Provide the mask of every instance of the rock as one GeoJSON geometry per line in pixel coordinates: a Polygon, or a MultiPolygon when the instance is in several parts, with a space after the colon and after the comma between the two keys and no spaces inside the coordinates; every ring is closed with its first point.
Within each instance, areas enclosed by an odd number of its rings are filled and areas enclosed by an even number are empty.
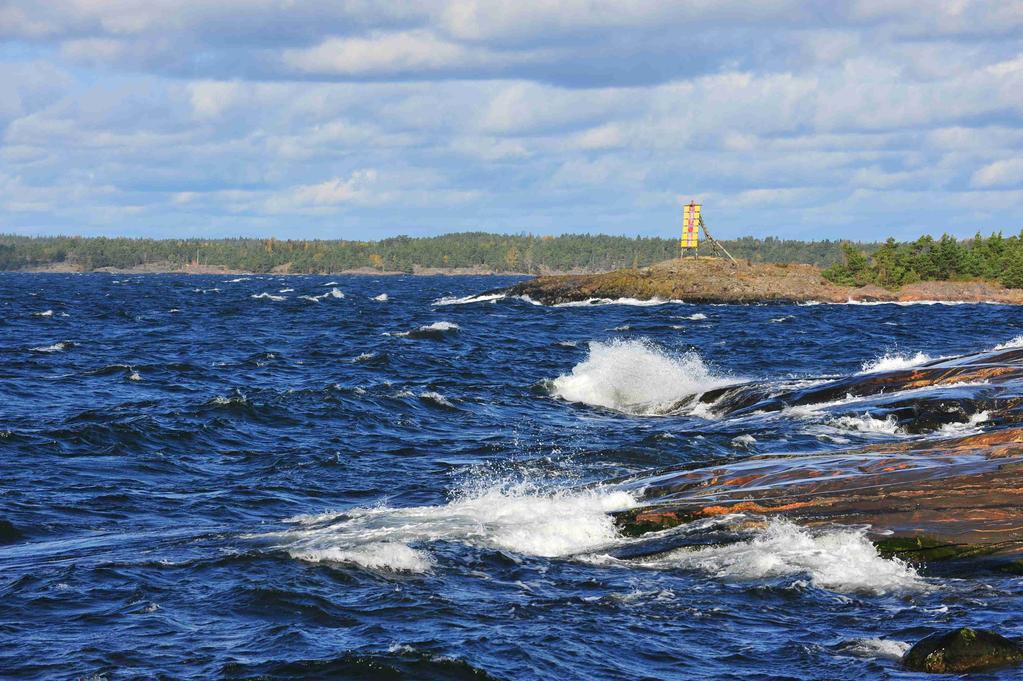
{"type": "Polygon", "coordinates": [[[1023,662],[1023,646],[1000,635],[992,632],[964,627],[948,632],[938,632],[920,641],[909,650],[903,659],[904,666],[911,670],[932,673],[959,673],[996,668],[1023,662]]]}
{"type": "Polygon", "coordinates": [[[981,282],[960,283],[941,281],[908,285],[897,291],[889,291],[876,286],[854,287],[839,286],[825,280],[817,267],[801,264],[744,263],[737,267],[727,260],[707,257],[665,261],[640,270],[626,269],[595,274],[542,276],[499,291],[514,296],[528,295],[532,300],[548,305],[582,301],[592,298],[681,299],[691,303],[805,302],[812,301],[841,303],[851,299],[871,302],[894,301],[941,300],[995,301],[1023,305],[1023,290],[1008,290],[996,284],[981,282]]]}

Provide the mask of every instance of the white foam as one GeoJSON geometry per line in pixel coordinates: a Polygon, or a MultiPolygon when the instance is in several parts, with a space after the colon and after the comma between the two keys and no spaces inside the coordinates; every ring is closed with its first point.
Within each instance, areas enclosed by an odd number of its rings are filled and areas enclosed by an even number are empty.
{"type": "Polygon", "coordinates": [[[35,352],[44,353],[61,352],[73,347],[73,343],[62,341],[51,345],[43,347],[36,347],[30,348],[30,351],[35,352]]]}
{"type": "Polygon", "coordinates": [[[885,559],[880,556],[863,529],[840,529],[814,532],[784,520],[773,520],[750,541],[693,550],[678,550],[645,564],[659,568],[676,567],[701,570],[721,579],[754,580],[795,577],[794,585],[806,585],[841,592],[865,592],[879,594],[926,590],[928,586],[914,569],[897,559],[885,559]]]}
{"type": "Polygon", "coordinates": [[[42,317],[51,317],[55,314],[52,309],[49,309],[44,311],[33,313],[33,316],[42,317]]]}
{"type": "Polygon", "coordinates": [[[704,320],[708,319],[706,315],[702,313],[695,313],[685,318],[694,321],[704,320]]]}
{"type": "Polygon", "coordinates": [[[419,395],[420,399],[442,406],[451,408],[455,408],[454,404],[448,400],[445,396],[438,392],[434,391],[425,391],[419,395]]]}
{"type": "Polygon", "coordinates": [[[295,290],[292,288],[283,288],[278,291],[278,293],[285,293],[292,292],[295,290]]]}
{"type": "Polygon", "coordinates": [[[1004,343],[998,344],[994,346],[993,350],[1003,350],[1023,347],[1023,335],[1020,335],[1004,343]]]}
{"type": "Polygon", "coordinates": [[[311,295],[305,295],[299,296],[300,299],[304,299],[313,302],[318,302],[329,297],[336,299],[342,299],[345,297],[344,293],[336,288],[332,288],[331,290],[322,294],[310,296],[311,295]]]}
{"type": "Polygon", "coordinates": [[[351,563],[365,568],[400,572],[421,573],[429,571],[435,563],[430,555],[398,542],[371,542],[349,549],[343,549],[336,547],[291,552],[292,557],[309,562],[351,563]]]}
{"type": "Polygon", "coordinates": [[[913,355],[909,355],[904,353],[887,353],[882,356],[863,363],[860,374],[891,371],[909,368],[932,361],[930,356],[922,352],[918,352],[913,355]]]}
{"type": "Polygon", "coordinates": [[[894,415],[890,415],[883,419],[874,418],[866,412],[860,416],[850,415],[839,416],[829,422],[829,425],[842,430],[869,433],[897,435],[903,433],[894,415]]]}
{"type": "Polygon", "coordinates": [[[456,305],[460,305],[484,302],[489,302],[504,299],[507,295],[500,293],[493,294],[473,295],[461,297],[443,297],[433,302],[432,305],[437,306],[456,305]]]}
{"type": "Polygon", "coordinates": [[[322,286],[326,287],[327,286],[334,286],[338,285],[338,282],[334,281],[330,281],[326,283],[321,285],[322,286]]]}
{"type": "Polygon", "coordinates": [[[946,435],[957,435],[955,436],[970,434],[981,431],[979,424],[989,421],[990,413],[987,411],[983,411],[972,414],[966,422],[953,422],[944,424],[939,428],[938,433],[946,435]]]}
{"type": "Polygon", "coordinates": [[[249,296],[254,299],[267,299],[278,302],[286,300],[286,296],[275,295],[265,292],[249,296]]]}
{"type": "Polygon", "coordinates": [[[250,277],[238,277],[240,278],[230,279],[232,280],[227,280],[227,283],[235,283],[247,281],[251,279],[250,277]]]}
{"type": "Polygon", "coordinates": [[[347,562],[374,568],[421,572],[429,569],[434,562],[426,549],[412,548],[410,544],[420,545],[443,541],[546,557],[568,556],[595,550],[617,541],[619,536],[610,512],[634,507],[636,500],[627,492],[596,489],[544,491],[529,480],[463,490],[447,504],[399,508],[379,506],[288,519],[297,527],[270,536],[293,557],[303,560],[347,562]]]}
{"type": "Polygon", "coordinates": [[[864,638],[851,641],[842,646],[842,651],[857,657],[895,661],[900,661],[911,647],[910,643],[889,639],[871,638],[864,638]]]}
{"type": "Polygon", "coordinates": [[[616,331],[620,332],[627,331],[631,330],[631,326],[627,324],[623,324],[612,328],[612,331],[616,331]]]}
{"type": "Polygon", "coordinates": [[[364,362],[374,359],[379,355],[375,352],[363,352],[351,360],[355,363],[364,362]]]}
{"type": "Polygon", "coordinates": [[[128,377],[128,380],[135,381],[141,381],[142,377],[136,370],[132,369],[132,370],[128,377]]]}
{"type": "Polygon", "coordinates": [[[684,398],[735,382],[736,380],[714,375],[695,352],[674,356],[645,340],[617,340],[607,343],[591,341],[587,359],[575,366],[570,374],[560,376],[552,382],[552,394],[569,401],[604,407],[631,414],[649,415],[663,413],[684,398]]]}
{"type": "Polygon", "coordinates": [[[386,302],[390,299],[387,293],[382,293],[378,295],[371,298],[371,300],[378,302],[386,302]]]}
{"type": "Polygon", "coordinates": [[[733,447],[748,448],[753,446],[757,441],[755,437],[749,434],[743,434],[732,439],[731,443],[733,447]]]}
{"type": "Polygon", "coordinates": [[[668,300],[656,297],[649,299],[642,300],[628,297],[614,299],[606,298],[590,298],[585,300],[568,302],[555,304],[554,307],[585,307],[609,305],[620,305],[646,307],[647,306],[656,306],[666,304],[684,304],[684,301],[674,299],[668,300]]]}

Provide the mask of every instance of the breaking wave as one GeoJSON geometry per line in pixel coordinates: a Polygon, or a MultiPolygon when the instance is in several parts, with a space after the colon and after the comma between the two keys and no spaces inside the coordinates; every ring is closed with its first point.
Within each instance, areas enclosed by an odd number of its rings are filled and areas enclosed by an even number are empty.
{"type": "Polygon", "coordinates": [[[443,541],[546,557],[570,556],[595,550],[617,541],[619,534],[609,513],[635,506],[635,499],[627,492],[596,489],[546,491],[529,480],[461,490],[448,504],[397,508],[381,506],[290,518],[294,528],[270,536],[279,548],[298,560],[352,564],[366,568],[417,573],[429,571],[436,562],[427,549],[430,543],[443,541]]]}
{"type": "Polygon", "coordinates": [[[384,335],[399,337],[420,338],[427,338],[438,339],[443,337],[447,334],[456,332],[460,329],[459,325],[452,322],[444,321],[439,321],[428,325],[424,325],[416,329],[408,331],[391,333],[386,331],[384,335]]]}
{"type": "Polygon", "coordinates": [[[278,302],[286,300],[288,298],[285,296],[271,294],[267,292],[263,292],[259,294],[254,294],[249,297],[256,299],[266,299],[278,302]]]}
{"type": "Polygon", "coordinates": [[[603,298],[590,298],[585,300],[560,303],[555,304],[553,307],[584,307],[610,305],[621,305],[643,307],[654,306],[666,304],[684,304],[683,300],[655,298],[644,300],[626,297],[617,299],[603,298]]]}
{"type": "Polygon", "coordinates": [[[453,297],[455,296],[443,297],[435,301],[431,304],[435,306],[460,305],[484,302],[489,302],[504,299],[507,295],[500,293],[492,294],[473,295],[461,297],[453,297]]]}
{"type": "Polygon", "coordinates": [[[863,363],[860,373],[870,373],[891,371],[909,368],[923,364],[932,361],[932,357],[922,352],[918,352],[913,355],[901,353],[887,353],[882,356],[863,363]]]}
{"type": "Polygon", "coordinates": [[[997,345],[992,349],[996,350],[1003,350],[1016,348],[1023,347],[1023,334],[1003,343],[997,345]]]}
{"type": "Polygon", "coordinates": [[[712,389],[735,383],[736,379],[714,375],[696,352],[689,352],[676,356],[645,340],[616,340],[607,343],[591,341],[587,359],[574,367],[571,373],[560,376],[552,381],[552,394],[568,401],[603,407],[635,415],[651,415],[668,413],[677,407],[680,401],[712,389]]]}
{"type": "Polygon", "coordinates": [[[783,520],[773,520],[750,541],[692,550],[678,550],[645,564],[651,567],[697,569],[719,578],[746,581],[792,577],[794,586],[811,586],[838,592],[883,594],[926,590],[929,586],[914,569],[898,559],[886,559],[881,557],[862,529],[839,529],[815,532],[783,520]]]}
{"type": "Polygon", "coordinates": [[[48,346],[32,347],[29,351],[41,353],[46,353],[61,352],[72,348],[76,345],[70,341],[61,341],[48,346]]]}
{"type": "Polygon", "coordinates": [[[390,299],[387,293],[382,293],[378,295],[371,298],[371,300],[378,302],[386,302],[390,299]]]}

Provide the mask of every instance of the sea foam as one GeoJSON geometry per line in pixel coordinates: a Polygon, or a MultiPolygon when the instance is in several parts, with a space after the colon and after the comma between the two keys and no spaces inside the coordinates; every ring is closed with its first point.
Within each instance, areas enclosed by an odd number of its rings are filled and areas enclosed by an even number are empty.
{"type": "Polygon", "coordinates": [[[351,509],[343,512],[290,518],[292,529],[270,535],[280,548],[296,559],[354,564],[367,568],[414,572],[427,572],[435,563],[427,548],[430,543],[443,541],[545,557],[569,556],[598,549],[618,541],[619,535],[609,512],[634,507],[635,499],[627,492],[596,489],[545,491],[528,480],[461,490],[448,504],[399,508],[383,506],[351,509]]]}
{"type": "Polygon", "coordinates": [[[617,340],[609,342],[591,342],[587,359],[575,366],[571,373],[560,376],[552,382],[552,393],[568,401],[603,407],[631,414],[644,415],[664,414],[684,398],[737,382],[733,378],[714,375],[696,352],[673,355],[645,340],[617,340]]]}
{"type": "Polygon", "coordinates": [[[860,592],[880,594],[928,590],[928,585],[913,568],[896,559],[886,559],[881,557],[862,529],[838,529],[816,532],[783,520],[773,520],[751,540],[696,550],[678,550],[645,564],[657,568],[679,567],[699,570],[720,578],[744,581],[792,577],[794,586],[811,586],[839,592],[860,592]]]}
{"type": "Polygon", "coordinates": [[[859,373],[870,373],[891,371],[909,368],[923,364],[932,361],[932,357],[922,352],[918,352],[912,355],[901,353],[887,353],[880,357],[864,362],[859,373]]]}

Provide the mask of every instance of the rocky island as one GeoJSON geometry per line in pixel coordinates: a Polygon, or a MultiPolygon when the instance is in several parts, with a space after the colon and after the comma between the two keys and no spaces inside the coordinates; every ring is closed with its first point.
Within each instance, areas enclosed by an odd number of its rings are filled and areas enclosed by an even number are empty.
{"type": "Polygon", "coordinates": [[[825,302],[835,303],[851,301],[874,302],[950,301],[1023,304],[1023,290],[1007,288],[997,283],[985,281],[925,281],[905,285],[895,291],[874,285],[854,287],[837,285],[825,279],[818,267],[806,264],[776,264],[741,261],[736,265],[725,259],[705,257],[666,261],[649,267],[619,270],[596,274],[543,276],[519,283],[503,291],[509,295],[524,296],[544,304],[578,303],[589,300],[632,298],[642,300],[681,300],[692,303],[825,302]]]}

